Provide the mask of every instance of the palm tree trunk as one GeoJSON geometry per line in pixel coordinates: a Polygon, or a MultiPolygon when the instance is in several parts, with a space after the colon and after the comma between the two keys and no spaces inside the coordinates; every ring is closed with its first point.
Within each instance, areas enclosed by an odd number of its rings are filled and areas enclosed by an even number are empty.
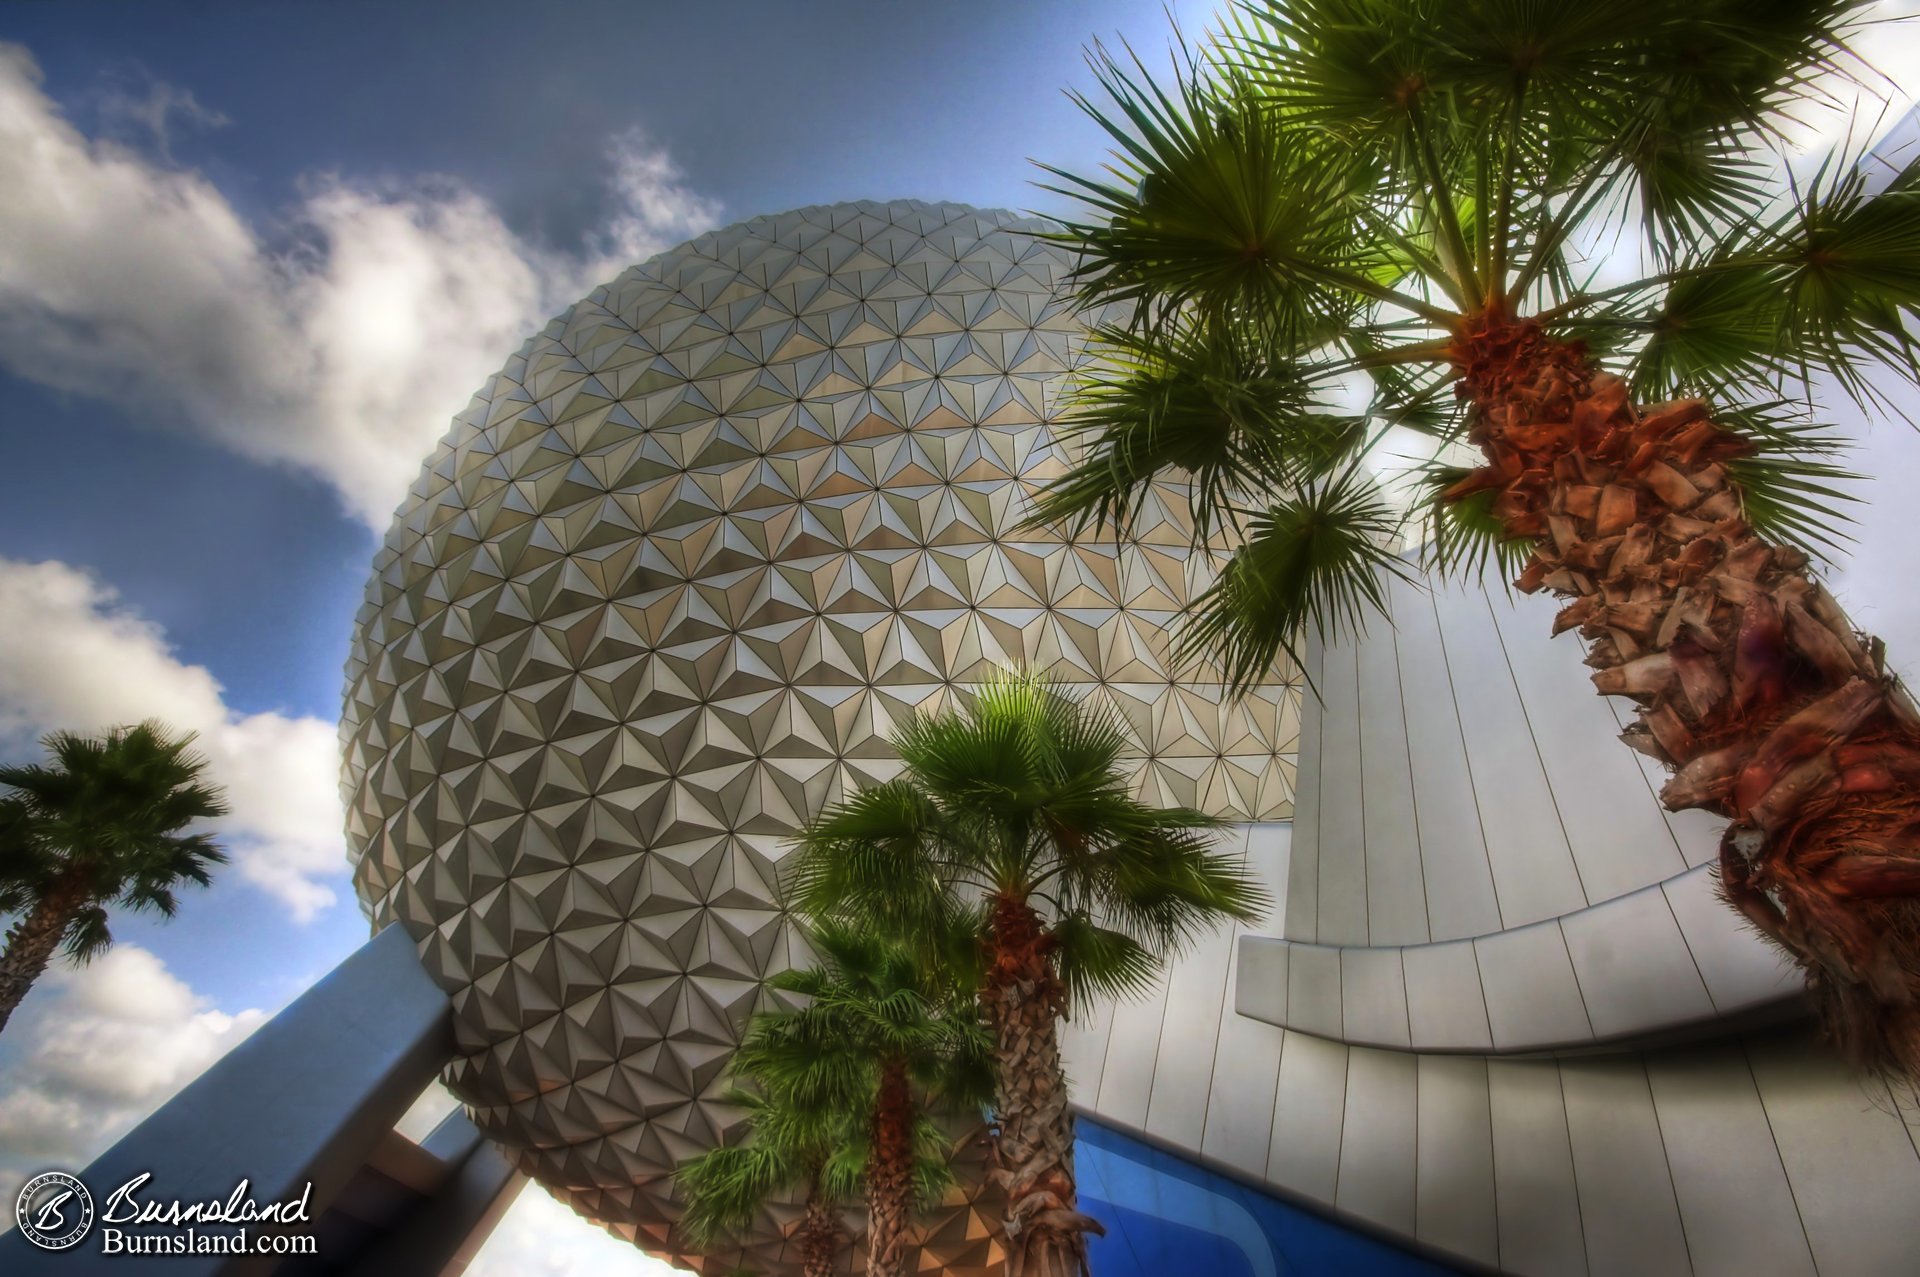
{"type": "Polygon", "coordinates": [[[994,1039],[998,1066],[998,1130],[991,1179],[1006,1195],[1007,1277],[1085,1277],[1089,1273],[1086,1234],[1106,1231],[1097,1221],[1078,1211],[1073,1165],[1073,1122],[1058,1044],[1058,1022],[1065,1009],[1064,991],[1051,963],[1052,944],[1037,913],[1024,900],[1003,896],[995,900],[992,922],[993,954],[981,1000],[994,1039]]]}
{"type": "Polygon", "coordinates": [[[85,889],[77,878],[67,877],[55,881],[26,914],[8,931],[4,952],[0,952],[0,1032],[4,1029],[12,1014],[47,967],[85,901],[85,889]]]}
{"type": "Polygon", "coordinates": [[[1797,960],[1836,1045],[1858,1066],[1920,1077],[1920,712],[1884,666],[1879,642],[1862,636],[1809,573],[1806,553],[1763,541],[1748,525],[1725,463],[1750,451],[1739,436],[1715,424],[1698,400],[1637,409],[1622,380],[1591,369],[1582,348],[1493,313],[1455,339],[1455,362],[1488,465],[1449,492],[1497,491],[1493,509],[1510,533],[1536,542],[1518,588],[1547,589],[1571,601],[1555,621],[1555,634],[1576,627],[1587,640],[1597,690],[1633,700],[1639,715],[1622,739],[1675,771],[1660,795],[1668,809],[1702,808],[1728,818],[1719,863],[1723,895],[1759,930],[1797,960]]]}
{"type": "Polygon", "coordinates": [[[836,1255],[839,1248],[841,1229],[840,1222],[821,1196],[816,1178],[808,1193],[804,1214],[793,1234],[799,1248],[803,1277],[834,1277],[836,1255]]]}
{"type": "Polygon", "coordinates": [[[905,1277],[909,1233],[913,1212],[914,1186],[913,1132],[915,1113],[904,1060],[893,1059],[884,1063],[872,1123],[872,1145],[867,1177],[869,1223],[867,1277],[905,1277]]]}

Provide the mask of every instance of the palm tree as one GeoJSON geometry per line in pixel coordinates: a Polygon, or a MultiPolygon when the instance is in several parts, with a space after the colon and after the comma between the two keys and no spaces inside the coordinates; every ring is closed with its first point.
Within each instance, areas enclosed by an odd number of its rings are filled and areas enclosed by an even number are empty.
{"type": "Polygon", "coordinates": [[[771,1192],[803,1182],[810,1192],[799,1234],[805,1263],[830,1262],[837,1245],[822,1224],[832,1218],[826,1203],[865,1196],[868,1212],[866,1271],[874,1277],[905,1277],[912,1222],[920,1207],[933,1205],[952,1181],[946,1115],[978,1114],[993,1095],[989,1047],[973,1007],[948,970],[919,962],[907,949],[864,928],[828,920],[804,932],[819,965],[775,975],[768,986],[803,1003],[755,1015],[732,1062],[734,1076],[754,1088],[744,1093],[752,1138],[744,1145],[711,1150],[680,1173],[691,1204],[684,1226],[699,1245],[743,1226],[771,1192]]]}
{"type": "Polygon", "coordinates": [[[690,1243],[702,1249],[710,1249],[746,1228],[770,1197],[797,1186],[804,1188],[804,1211],[790,1234],[797,1248],[804,1277],[828,1277],[837,1270],[835,1260],[847,1230],[838,1216],[842,1200],[829,1192],[826,1169],[845,1113],[797,1109],[788,1097],[774,1098],[743,1087],[728,1095],[731,1101],[746,1110],[747,1143],[714,1148],[679,1169],[676,1175],[687,1204],[679,1225],[690,1243]]]}
{"type": "Polygon", "coordinates": [[[1803,965],[1837,1041],[1860,1064],[1920,1075],[1920,713],[1809,569],[1804,545],[1833,536],[1836,465],[1801,381],[1822,373],[1863,407],[1879,399],[1878,372],[1920,380],[1920,357],[1904,325],[1920,301],[1920,169],[1908,167],[1879,195],[1842,159],[1789,182],[1781,128],[1846,74],[1859,6],[1842,0],[1589,0],[1291,0],[1255,5],[1160,85],[1135,61],[1093,57],[1107,105],[1081,100],[1117,141],[1116,164],[1099,176],[1052,171],[1089,212],[1057,236],[1082,254],[1080,300],[1103,310],[1105,360],[1077,390],[1083,453],[1037,508],[1042,520],[1126,522],[1147,503],[1185,504],[1198,539],[1226,532],[1239,546],[1187,620],[1179,650],[1216,657],[1238,686],[1258,677],[1303,634],[1359,620],[1379,604],[1396,518],[1360,458],[1395,423],[1479,448],[1474,469],[1431,467],[1428,540],[1442,567],[1505,558],[1521,588],[1568,599],[1553,629],[1581,631],[1597,689],[1638,707],[1626,742],[1675,770],[1662,800],[1728,818],[1719,865],[1727,898],[1803,965]],[[1601,282],[1631,259],[1633,221],[1643,231],[1635,279],[1601,282]]]}
{"type": "Polygon", "coordinates": [[[91,737],[60,731],[44,739],[50,763],[0,766],[0,784],[13,790],[0,800],[0,913],[20,913],[0,953],[0,1031],[59,948],[75,963],[85,963],[112,944],[107,911],[110,906],[155,911],[170,918],[178,907],[174,888],[183,882],[208,886],[211,866],[225,862],[226,857],[208,833],[182,833],[188,826],[226,813],[220,789],[199,781],[206,761],[189,752],[192,734],[173,738],[161,724],[149,722],[91,737]]]}
{"type": "Polygon", "coordinates": [[[1209,847],[1213,819],[1191,809],[1158,810],[1133,798],[1121,765],[1127,738],[1112,717],[1081,706],[1042,678],[1006,674],[982,684],[964,710],[910,719],[895,741],[905,769],[895,781],[856,792],[801,833],[791,889],[798,906],[814,915],[871,918],[903,935],[946,936],[957,923],[970,932],[986,965],[978,999],[993,1039],[997,1070],[995,1167],[991,1177],[1008,1195],[1005,1223],[1011,1277],[1070,1277],[1087,1272],[1085,1234],[1104,1230],[1078,1209],[1072,1157],[1073,1129],[1058,1042],[1059,1018],[1087,998],[1139,992],[1150,985],[1164,957],[1221,920],[1256,918],[1267,898],[1234,861],[1209,847]]]}

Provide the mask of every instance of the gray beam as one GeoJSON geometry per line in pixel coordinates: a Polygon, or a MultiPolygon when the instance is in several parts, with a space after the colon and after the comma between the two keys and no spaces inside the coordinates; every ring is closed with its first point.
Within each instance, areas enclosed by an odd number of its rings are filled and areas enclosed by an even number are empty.
{"type": "Polygon", "coordinates": [[[425,1147],[455,1166],[429,1200],[416,1209],[401,1228],[348,1270],[348,1277],[460,1277],[526,1183],[526,1176],[517,1170],[498,1147],[486,1140],[462,1111],[450,1114],[425,1141],[425,1147]]]}
{"type": "MultiPolygon", "coordinates": [[[[252,1200],[263,1204],[299,1198],[308,1183],[308,1220],[315,1221],[453,1053],[450,1003],[421,966],[406,931],[392,925],[373,938],[94,1161],[81,1176],[102,1212],[112,1191],[144,1173],[152,1173],[138,1198],[152,1203],[225,1201],[244,1177],[252,1200]]],[[[110,1277],[130,1271],[128,1257],[101,1253],[105,1224],[99,1224],[73,1252],[49,1253],[34,1248],[16,1230],[0,1237],[0,1270],[12,1277],[110,1277]]],[[[244,1277],[273,1271],[281,1256],[168,1256],[164,1264],[171,1277],[244,1277]]],[[[151,1226],[122,1229],[128,1237],[181,1234],[183,1229],[151,1226]]],[[[202,1235],[233,1230],[201,1227],[202,1235]]]]}

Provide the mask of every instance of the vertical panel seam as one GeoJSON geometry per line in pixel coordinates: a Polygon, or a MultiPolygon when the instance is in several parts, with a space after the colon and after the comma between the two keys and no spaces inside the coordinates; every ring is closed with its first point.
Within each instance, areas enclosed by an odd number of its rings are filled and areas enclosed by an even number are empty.
{"type": "Polygon", "coordinates": [[[1741,1034],[1737,1040],[1741,1059],[1769,1132],[1769,1138],[1775,1150],[1777,1162],[1782,1172],[1782,1178],[1788,1189],[1790,1198],[1795,1205],[1796,1215],[1810,1262],[1817,1277],[1819,1270],[1819,1259],[1813,1248],[1811,1235],[1807,1228],[1792,1176],[1786,1168],[1784,1154],[1780,1148],[1770,1112],[1754,1071],[1747,1037],[1741,1034]]]}
{"type": "Polygon", "coordinates": [[[1360,919],[1363,944],[1371,944],[1370,892],[1371,858],[1368,848],[1365,761],[1365,720],[1361,710],[1360,665],[1357,641],[1351,648],[1354,665],[1354,704],[1358,799],[1361,830],[1361,864],[1362,910],[1360,919]]]}
{"type": "Polygon", "coordinates": [[[1665,889],[1667,883],[1663,882],[1658,885],[1662,900],[1673,920],[1702,986],[1716,1015],[1720,1014],[1718,1003],[1699,963],[1685,929],[1680,923],[1665,889]]]}
{"type": "Polygon", "coordinates": [[[1491,1191],[1495,1230],[1494,1234],[1496,1267],[1505,1268],[1500,1224],[1499,1189],[1500,1182],[1492,1082],[1492,1061],[1483,1056],[1481,1060],[1487,1088],[1489,1163],[1491,1174],[1491,1191]]]}
{"type": "Polygon", "coordinates": [[[1568,957],[1569,967],[1575,982],[1576,992],[1581,1002],[1583,1017],[1587,1020],[1590,1038],[1597,1036],[1593,1026],[1590,1008],[1587,1002],[1577,967],[1572,960],[1570,946],[1564,932],[1564,926],[1560,919],[1554,919],[1555,930],[1561,937],[1564,951],[1568,957]]]}
{"type": "Polygon", "coordinates": [[[1427,868],[1424,854],[1417,788],[1414,784],[1412,754],[1405,702],[1405,680],[1399,657],[1397,626],[1389,626],[1389,637],[1394,649],[1393,668],[1395,672],[1401,716],[1400,737],[1402,748],[1407,760],[1407,789],[1413,820],[1413,831],[1417,862],[1420,868],[1420,886],[1423,916],[1426,922],[1425,942],[1431,942],[1433,931],[1430,902],[1427,889],[1427,868]]]}
{"type": "MultiPolygon", "coordinates": [[[[1236,922],[1228,939],[1228,951],[1217,1004],[1215,1046],[1211,1055],[1199,1126],[1197,1145],[1204,1150],[1212,1096],[1216,1081],[1220,1054],[1226,1043],[1227,989],[1235,983],[1238,963],[1238,940],[1245,931],[1244,925],[1236,922]]],[[[1244,873],[1251,868],[1252,825],[1245,827],[1242,843],[1241,868],[1244,873]]]]}
{"type": "Polygon", "coordinates": [[[1460,756],[1468,771],[1469,795],[1475,807],[1476,821],[1480,829],[1482,855],[1487,867],[1488,880],[1494,895],[1496,912],[1503,930],[1507,925],[1507,916],[1501,902],[1498,876],[1493,870],[1483,814],[1474,777],[1474,762],[1464,740],[1465,724],[1460,711],[1456,680],[1451,671],[1451,659],[1447,649],[1444,628],[1441,623],[1437,606],[1430,587],[1427,592],[1429,607],[1433,609],[1435,633],[1438,638],[1441,661],[1446,671],[1449,699],[1455,708],[1454,721],[1460,744],[1460,756]]]}
{"type": "Polygon", "coordinates": [[[1279,1122],[1278,1104],[1280,1093],[1280,1085],[1284,1064],[1284,1054],[1292,1033],[1283,1028],[1275,1065],[1275,1078],[1274,1091],[1269,1107],[1269,1123],[1265,1158],[1262,1163],[1264,1176],[1270,1178],[1271,1174],[1274,1138],[1279,1122]]]}
{"type": "Polygon", "coordinates": [[[1636,1054],[1635,1058],[1639,1077],[1646,1091],[1655,1122],[1656,1133],[1669,1179],[1669,1188],[1674,1204],[1675,1213],[1687,1258],[1689,1273],[1695,1270],[1685,1219],[1678,1193],[1677,1183],[1660,1118],[1660,1107],[1652,1091],[1644,1054],[1636,1054]]]}
{"type": "Polygon", "coordinates": [[[1501,656],[1513,686],[1543,780],[1548,798],[1554,810],[1583,901],[1589,905],[1594,903],[1585,883],[1578,856],[1559,803],[1546,757],[1540,748],[1538,734],[1533,725],[1526,698],[1511,662],[1497,618],[1493,613],[1490,593],[1483,598],[1501,656]]]}
{"type": "Polygon", "coordinates": [[[1165,981],[1160,1001],[1159,1014],[1153,1039],[1154,1051],[1153,1062],[1148,1076],[1146,1104],[1142,1109],[1141,1130],[1151,1130],[1150,1119],[1152,1111],[1154,1084],[1158,1074],[1162,1041],[1165,1033],[1165,1020],[1172,997],[1173,972],[1171,963],[1167,963],[1163,969],[1165,981]]]}
{"type": "Polygon", "coordinates": [[[1567,1138],[1568,1162],[1576,1214],[1576,1222],[1580,1235],[1580,1252],[1585,1270],[1590,1273],[1593,1266],[1584,1220],[1584,1204],[1581,1198],[1577,1158],[1574,1154],[1570,1115],[1565,1093],[1564,1071],[1557,1059],[1553,1065],[1557,1087],[1562,1105],[1563,1128],[1567,1138]]]}

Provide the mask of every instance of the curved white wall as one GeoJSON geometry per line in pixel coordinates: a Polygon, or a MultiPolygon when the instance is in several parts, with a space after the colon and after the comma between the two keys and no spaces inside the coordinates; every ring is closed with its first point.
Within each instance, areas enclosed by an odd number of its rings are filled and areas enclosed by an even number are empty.
{"type": "Polygon", "coordinates": [[[1574,639],[1547,640],[1550,601],[1396,583],[1391,624],[1309,656],[1324,702],[1304,707],[1296,823],[1245,830],[1247,854],[1283,898],[1273,924],[1212,938],[1177,964],[1150,999],[1092,1011],[1069,1028],[1066,1053],[1082,1108],[1355,1221],[1485,1268],[1524,1274],[1902,1275],[1920,1270],[1920,1110],[1840,1066],[1801,1021],[1754,1029],[1753,1007],[1792,1013],[1796,999],[1778,961],[1712,898],[1704,872],[1718,835],[1706,818],[1665,816],[1607,704],[1591,693],[1574,639]],[[1463,988],[1466,1010],[1415,1020],[1432,989],[1463,988]],[[1688,1044],[1654,1050],[1639,1040],[1679,1026],[1688,1044]],[[1611,1016],[1640,1021],[1640,1039],[1602,1033],[1611,1016]],[[1526,1055],[1528,1031],[1553,1048],[1526,1055]],[[1502,1041],[1501,1015],[1521,1016],[1502,1041]]]}

